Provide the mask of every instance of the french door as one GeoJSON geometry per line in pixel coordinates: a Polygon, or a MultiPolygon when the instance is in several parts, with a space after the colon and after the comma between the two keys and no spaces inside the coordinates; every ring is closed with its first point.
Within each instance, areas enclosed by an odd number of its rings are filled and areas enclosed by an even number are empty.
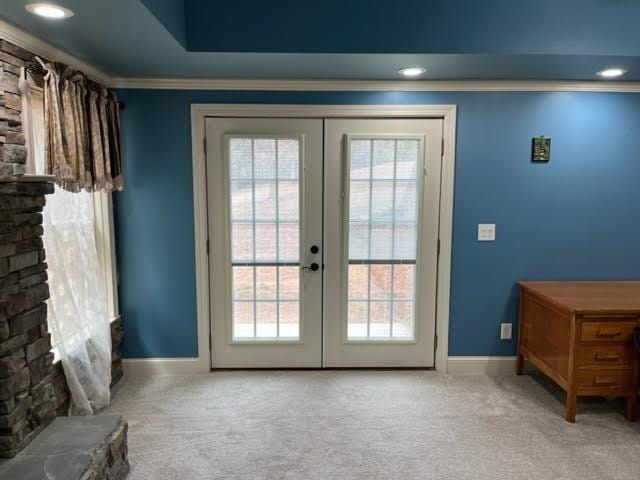
{"type": "Polygon", "coordinates": [[[325,122],[325,210],[335,214],[326,216],[325,231],[324,365],[328,367],[381,367],[434,366],[434,352],[438,223],[442,133],[442,119],[332,119],[325,122]]]}
{"type": "Polygon", "coordinates": [[[433,366],[434,354],[437,241],[441,156],[442,121],[433,119],[356,119],[210,118],[206,121],[208,209],[210,240],[210,284],[213,368],[289,368],[407,366],[433,366]]]}
{"type": "Polygon", "coordinates": [[[321,339],[322,335],[322,164],[322,119],[280,119],[212,118],[206,121],[208,204],[209,211],[212,336],[212,363],[214,368],[297,367],[322,367],[321,339]]]}

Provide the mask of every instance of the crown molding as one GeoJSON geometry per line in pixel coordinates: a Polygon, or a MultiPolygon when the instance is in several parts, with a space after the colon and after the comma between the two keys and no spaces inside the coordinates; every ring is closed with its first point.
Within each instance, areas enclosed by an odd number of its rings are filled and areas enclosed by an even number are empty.
{"type": "Polygon", "coordinates": [[[92,79],[102,84],[109,85],[112,83],[109,76],[94,66],[74,56],[69,54],[45,41],[1,19],[0,20],[0,38],[4,39],[11,43],[47,60],[63,63],[82,72],[92,79]]]}
{"type": "Polygon", "coordinates": [[[640,93],[640,82],[591,81],[515,80],[445,80],[423,81],[385,80],[305,80],[259,79],[195,78],[161,78],[111,77],[96,67],[5,21],[0,18],[0,37],[28,51],[53,61],[61,62],[81,71],[91,78],[111,88],[188,90],[283,91],[383,91],[468,92],[603,92],[640,93]]]}
{"type": "Polygon", "coordinates": [[[248,79],[164,78],[113,78],[111,86],[115,88],[147,89],[200,90],[271,91],[375,91],[478,92],[607,92],[636,93],[640,92],[640,82],[578,81],[550,81],[508,80],[439,80],[435,81],[369,80],[275,80],[248,79]]]}

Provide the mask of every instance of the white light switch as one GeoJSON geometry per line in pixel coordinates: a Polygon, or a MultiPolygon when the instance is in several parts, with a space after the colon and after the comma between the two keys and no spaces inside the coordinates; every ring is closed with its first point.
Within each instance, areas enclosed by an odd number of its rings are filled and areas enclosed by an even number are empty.
{"type": "Polygon", "coordinates": [[[508,340],[512,339],[512,324],[510,323],[502,323],[501,326],[501,339],[504,340],[508,340]]]}
{"type": "Polygon", "coordinates": [[[478,241],[495,241],[496,233],[495,234],[496,228],[496,224],[478,224],[478,241]]]}

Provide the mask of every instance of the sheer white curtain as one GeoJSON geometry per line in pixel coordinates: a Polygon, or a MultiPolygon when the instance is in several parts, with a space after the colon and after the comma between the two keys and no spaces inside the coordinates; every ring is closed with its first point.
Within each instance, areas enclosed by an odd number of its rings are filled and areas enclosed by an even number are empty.
{"type": "Polygon", "coordinates": [[[85,192],[71,193],[57,187],[55,193],[48,197],[43,215],[44,241],[49,269],[49,284],[51,295],[49,302],[49,326],[55,346],[61,359],[72,398],[71,414],[91,414],[108,405],[110,400],[111,364],[111,343],[104,282],[96,246],[92,194],[85,192]]]}
{"type": "MultiPolygon", "coordinates": [[[[108,405],[110,400],[111,364],[111,343],[106,293],[101,263],[97,251],[93,194],[85,192],[71,193],[57,187],[54,194],[48,196],[43,213],[44,241],[48,266],[48,280],[51,296],[48,302],[48,323],[54,349],[61,360],[71,395],[70,414],[89,415],[108,405]]],[[[29,138],[27,139],[36,173],[43,172],[44,146],[44,110],[41,90],[27,83],[23,89],[28,103],[29,138]]]]}

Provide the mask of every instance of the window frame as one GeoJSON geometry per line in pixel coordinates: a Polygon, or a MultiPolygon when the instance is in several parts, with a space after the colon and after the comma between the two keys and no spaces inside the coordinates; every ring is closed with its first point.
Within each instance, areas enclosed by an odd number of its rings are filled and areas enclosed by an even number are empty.
{"type": "MultiPolygon", "coordinates": [[[[351,143],[355,140],[411,140],[418,141],[418,154],[416,168],[416,226],[420,225],[419,220],[422,216],[424,191],[425,145],[426,140],[424,135],[389,134],[345,134],[343,139],[344,149],[343,176],[342,195],[344,199],[342,213],[342,286],[343,298],[342,321],[342,335],[344,344],[417,344],[417,318],[419,314],[417,296],[421,286],[420,263],[422,247],[422,228],[416,228],[416,246],[414,268],[412,337],[376,337],[369,335],[365,337],[350,337],[348,333],[349,287],[349,227],[351,199],[350,195],[351,179],[351,143]]],[[[370,264],[371,260],[363,261],[362,264],[370,264]]],[[[389,308],[393,309],[393,300],[389,308]]],[[[372,302],[369,297],[366,302],[372,302]]],[[[369,314],[368,325],[370,321],[370,312],[369,314]]],[[[388,261],[393,263],[393,259],[388,261]]]]}
{"type": "MultiPolygon", "coordinates": [[[[306,207],[306,139],[304,134],[271,134],[249,133],[224,134],[223,140],[224,144],[223,164],[224,163],[226,213],[228,256],[230,262],[228,268],[227,280],[228,288],[231,293],[229,300],[230,315],[228,321],[229,344],[302,344],[304,336],[302,316],[305,308],[303,289],[303,277],[300,269],[298,288],[298,337],[281,337],[278,332],[277,337],[236,337],[235,334],[233,310],[235,301],[233,297],[233,268],[232,249],[233,239],[232,196],[231,154],[230,145],[233,139],[251,139],[252,143],[257,139],[280,140],[296,140],[298,144],[299,159],[298,168],[298,234],[299,238],[298,259],[295,265],[301,268],[304,256],[305,225],[302,217],[306,207]]],[[[245,262],[254,266],[264,265],[264,262],[256,262],[255,257],[253,262],[245,262]]],[[[255,280],[255,269],[254,272],[254,302],[256,301],[255,280]]],[[[254,327],[257,321],[256,313],[254,309],[254,327]]],[[[276,258],[273,263],[280,264],[280,259],[276,258]]],[[[251,182],[256,180],[252,174],[251,182]]],[[[284,264],[293,262],[281,262],[284,264]]]]}

